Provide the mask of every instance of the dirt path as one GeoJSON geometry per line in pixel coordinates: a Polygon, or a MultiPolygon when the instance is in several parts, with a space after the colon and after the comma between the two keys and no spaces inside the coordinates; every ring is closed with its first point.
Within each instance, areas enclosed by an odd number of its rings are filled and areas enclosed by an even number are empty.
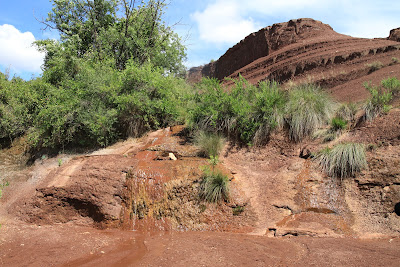
{"type": "Polygon", "coordinates": [[[186,266],[331,266],[397,266],[400,259],[400,239],[387,239],[373,240],[298,237],[284,238],[270,238],[259,236],[241,234],[210,232],[160,233],[149,236],[141,236],[138,232],[114,230],[96,230],[92,228],[67,225],[46,226],[18,225],[18,227],[10,225],[0,231],[0,266],[186,266]]]}

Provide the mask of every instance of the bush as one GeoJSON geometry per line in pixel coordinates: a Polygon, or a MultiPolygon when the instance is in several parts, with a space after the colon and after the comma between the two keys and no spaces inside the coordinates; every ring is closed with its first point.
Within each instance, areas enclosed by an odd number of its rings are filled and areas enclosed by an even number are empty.
{"type": "Polygon", "coordinates": [[[285,99],[284,93],[280,90],[278,84],[274,82],[263,82],[256,86],[250,84],[244,79],[241,76],[230,90],[225,90],[217,80],[211,79],[203,79],[195,88],[196,92],[193,98],[193,104],[189,111],[189,126],[194,129],[199,129],[211,132],[221,133],[235,140],[248,144],[252,142],[256,145],[261,145],[267,141],[271,132],[278,126],[282,124],[285,99]]]}
{"type": "Polygon", "coordinates": [[[202,155],[208,158],[213,157],[218,157],[219,154],[223,148],[225,141],[225,140],[221,135],[212,133],[208,133],[203,131],[199,131],[196,135],[194,140],[196,145],[200,148],[201,152],[202,155]]]}
{"type": "Polygon", "coordinates": [[[297,86],[289,92],[289,99],[286,108],[286,122],[288,127],[290,139],[298,142],[310,135],[318,128],[325,124],[331,116],[333,112],[334,103],[329,96],[318,87],[311,84],[307,84],[303,85],[297,86]]]}
{"type": "Polygon", "coordinates": [[[388,78],[381,81],[381,83],[382,87],[383,87],[393,94],[396,94],[400,92],[400,82],[397,78],[393,77],[392,78],[388,78]]]}
{"type": "Polygon", "coordinates": [[[367,120],[371,120],[377,116],[386,113],[390,110],[391,106],[389,104],[392,98],[392,93],[390,92],[386,92],[380,88],[375,86],[369,85],[371,84],[365,82],[364,87],[370,92],[371,96],[368,100],[364,107],[365,114],[364,117],[367,120]]]}
{"type": "Polygon", "coordinates": [[[353,177],[357,173],[366,168],[367,164],[365,152],[365,148],[363,144],[353,143],[345,143],[336,145],[333,149],[326,148],[317,153],[315,159],[326,173],[330,176],[340,178],[353,177]]]}
{"type": "Polygon", "coordinates": [[[200,197],[205,200],[209,202],[218,202],[222,200],[229,201],[229,178],[225,175],[220,172],[206,172],[203,177],[200,188],[200,197]]]}

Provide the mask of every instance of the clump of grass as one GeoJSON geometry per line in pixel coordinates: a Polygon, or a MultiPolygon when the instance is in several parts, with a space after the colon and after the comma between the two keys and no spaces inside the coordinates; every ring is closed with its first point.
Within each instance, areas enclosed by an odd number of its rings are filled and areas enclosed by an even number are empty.
{"type": "Polygon", "coordinates": [[[344,103],[339,106],[335,113],[335,117],[341,118],[349,122],[354,121],[355,115],[357,111],[357,107],[356,104],[349,102],[351,103],[344,103]]]}
{"type": "Polygon", "coordinates": [[[382,87],[383,87],[393,94],[396,94],[400,92],[400,82],[397,78],[393,77],[382,80],[381,83],[382,87]]]}
{"type": "Polygon", "coordinates": [[[334,103],[330,97],[317,86],[310,84],[304,84],[306,85],[301,85],[294,88],[289,92],[289,99],[286,106],[286,112],[287,116],[286,121],[288,127],[290,139],[298,142],[310,135],[317,129],[326,123],[332,116],[334,107],[334,103]]]}
{"type": "Polygon", "coordinates": [[[206,172],[203,177],[200,188],[200,198],[201,198],[209,202],[218,202],[222,200],[229,201],[229,180],[228,176],[218,171],[213,172],[206,172]]]}
{"type": "Polygon", "coordinates": [[[218,157],[219,154],[223,148],[225,143],[225,139],[220,135],[218,134],[210,133],[203,131],[199,131],[195,136],[194,140],[195,144],[199,147],[202,155],[209,158],[214,157],[218,157]]]}
{"type": "Polygon", "coordinates": [[[399,63],[399,59],[395,57],[393,57],[392,56],[390,65],[394,65],[399,63]]]}
{"type": "Polygon", "coordinates": [[[331,121],[331,126],[330,124],[331,131],[336,132],[344,130],[347,126],[347,121],[339,117],[334,117],[331,121]]]}
{"type": "Polygon", "coordinates": [[[234,207],[233,206],[232,211],[234,216],[237,216],[244,212],[245,208],[244,206],[239,205],[234,207]]]}
{"type": "Polygon", "coordinates": [[[373,72],[378,70],[382,68],[384,66],[382,62],[378,61],[374,61],[376,62],[373,62],[365,65],[369,68],[369,72],[373,72]]]}
{"type": "Polygon", "coordinates": [[[354,177],[356,173],[357,173],[366,168],[367,164],[365,152],[365,148],[363,144],[355,143],[343,143],[337,145],[331,149],[330,148],[326,148],[317,153],[315,159],[327,174],[332,177],[339,178],[354,177]]]}
{"type": "Polygon", "coordinates": [[[372,86],[371,84],[365,82],[364,87],[370,92],[371,96],[368,100],[364,107],[365,115],[364,114],[365,119],[370,121],[371,120],[380,115],[388,112],[391,108],[389,104],[392,99],[392,92],[385,91],[380,88],[376,86],[372,86]]]}

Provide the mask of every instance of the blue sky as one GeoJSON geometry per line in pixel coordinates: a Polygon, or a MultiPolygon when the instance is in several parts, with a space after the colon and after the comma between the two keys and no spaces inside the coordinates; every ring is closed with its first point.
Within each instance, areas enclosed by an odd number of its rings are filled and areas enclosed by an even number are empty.
{"type": "MultiPolygon", "coordinates": [[[[187,48],[188,59],[185,66],[190,67],[207,63],[212,59],[217,59],[229,48],[251,33],[263,27],[297,18],[309,17],[319,20],[332,26],[335,31],[357,37],[371,38],[376,37],[387,37],[391,29],[400,27],[400,1],[396,0],[296,0],[249,0],[245,1],[241,0],[171,0],[163,19],[170,25],[180,23],[173,28],[183,38],[187,48]]],[[[10,73],[29,79],[40,75],[43,56],[29,45],[36,39],[57,38],[57,32],[41,31],[42,25],[36,21],[34,15],[40,19],[46,17],[52,6],[49,0],[0,0],[0,72],[10,69],[10,73]]]]}

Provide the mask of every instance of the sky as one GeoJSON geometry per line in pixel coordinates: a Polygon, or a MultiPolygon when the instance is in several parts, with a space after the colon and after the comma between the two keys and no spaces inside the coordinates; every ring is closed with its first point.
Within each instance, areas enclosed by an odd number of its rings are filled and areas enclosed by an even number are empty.
{"type": "MultiPolygon", "coordinates": [[[[391,29],[400,27],[400,0],[394,0],[245,0],[167,0],[171,2],[165,11],[164,21],[174,29],[181,37],[187,48],[187,60],[185,64],[188,68],[205,64],[220,57],[231,47],[251,33],[273,24],[299,18],[313,18],[329,25],[337,32],[353,36],[366,38],[387,37],[391,29]]],[[[44,54],[39,52],[31,45],[35,40],[51,38],[58,39],[58,33],[54,31],[42,31],[43,26],[36,19],[44,19],[51,10],[53,4],[48,0],[0,0],[0,69],[3,73],[7,71],[12,75],[19,76],[27,80],[41,75],[41,70],[44,54]]]]}

